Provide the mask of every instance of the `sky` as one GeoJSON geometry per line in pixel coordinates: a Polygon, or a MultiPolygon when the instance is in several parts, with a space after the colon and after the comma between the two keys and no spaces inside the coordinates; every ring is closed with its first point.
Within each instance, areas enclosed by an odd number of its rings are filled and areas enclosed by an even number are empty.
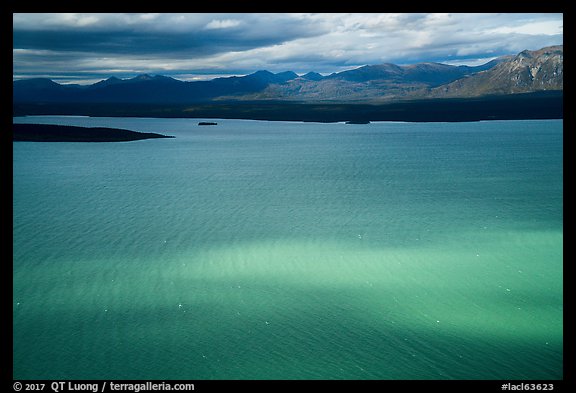
{"type": "Polygon", "coordinates": [[[323,14],[254,13],[212,14],[206,13],[196,14],[144,13],[140,14],[100,13],[14,13],[13,18],[13,80],[39,77],[50,78],[57,82],[88,84],[113,76],[124,79],[142,74],[163,75],[188,81],[249,74],[259,70],[275,72],[293,71],[299,74],[315,71],[326,75],[370,64],[392,63],[401,65],[423,62],[437,62],[456,65],[479,65],[501,55],[516,54],[526,49],[535,50],[546,46],[563,44],[563,15],[548,13],[516,14],[512,13],[494,14],[420,14],[416,13],[398,14],[375,13],[323,14]]]}

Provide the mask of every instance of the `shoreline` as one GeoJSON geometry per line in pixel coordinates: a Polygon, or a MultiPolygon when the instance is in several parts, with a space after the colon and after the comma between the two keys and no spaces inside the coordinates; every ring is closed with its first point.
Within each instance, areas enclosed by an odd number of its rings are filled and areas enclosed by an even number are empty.
{"type": "Polygon", "coordinates": [[[43,115],[106,117],[188,118],[199,119],[228,119],[313,122],[326,123],[349,122],[399,121],[412,122],[464,122],[488,120],[514,120],[563,119],[563,91],[546,92],[461,99],[435,99],[411,101],[398,101],[379,104],[371,103],[309,103],[268,101],[195,103],[186,105],[181,104],[111,103],[13,103],[13,117],[43,115]]]}

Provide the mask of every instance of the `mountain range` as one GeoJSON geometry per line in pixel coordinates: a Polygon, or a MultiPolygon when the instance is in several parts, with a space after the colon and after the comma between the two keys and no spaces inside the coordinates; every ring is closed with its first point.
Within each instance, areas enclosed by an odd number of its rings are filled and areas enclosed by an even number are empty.
{"type": "Polygon", "coordinates": [[[480,66],[457,66],[438,63],[423,63],[408,65],[382,64],[365,66],[325,76],[314,72],[298,75],[291,71],[273,73],[263,70],[246,76],[219,78],[207,81],[185,82],[165,76],[144,74],[130,79],[109,78],[91,85],[59,84],[49,79],[37,78],[13,81],[13,103],[79,103],[186,104],[261,101],[285,101],[305,103],[383,103],[402,100],[441,98],[463,98],[563,90],[563,45],[548,47],[533,51],[525,50],[516,55],[502,56],[480,66]]]}

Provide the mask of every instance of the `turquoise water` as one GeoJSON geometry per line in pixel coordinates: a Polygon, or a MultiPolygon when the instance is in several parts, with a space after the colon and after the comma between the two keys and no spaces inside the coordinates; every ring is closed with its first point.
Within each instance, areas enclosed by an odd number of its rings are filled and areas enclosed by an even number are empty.
{"type": "Polygon", "coordinates": [[[13,143],[13,160],[13,354],[15,379],[561,379],[563,374],[562,295],[563,242],[562,121],[500,121],[469,123],[376,123],[361,125],[219,120],[217,126],[199,127],[194,119],[49,117],[13,118],[18,122],[105,126],[169,134],[177,138],[117,143],[13,143]]]}

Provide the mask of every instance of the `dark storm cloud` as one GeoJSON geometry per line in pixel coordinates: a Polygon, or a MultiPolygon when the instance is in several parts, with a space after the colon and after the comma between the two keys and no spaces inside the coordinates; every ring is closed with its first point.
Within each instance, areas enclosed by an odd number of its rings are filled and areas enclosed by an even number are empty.
{"type": "Polygon", "coordinates": [[[271,45],[283,41],[285,37],[280,40],[275,37],[256,37],[247,41],[240,36],[232,37],[220,34],[198,32],[190,33],[179,33],[169,32],[165,33],[135,32],[83,32],[82,34],[72,31],[15,31],[13,43],[15,49],[38,49],[59,52],[73,52],[98,53],[106,55],[123,54],[144,55],[142,54],[156,55],[177,53],[195,55],[206,55],[235,50],[245,50],[257,47],[271,45]]]}
{"type": "MultiPolygon", "coordinates": [[[[50,23],[33,28],[15,25],[13,47],[23,49],[37,49],[55,51],[86,52],[96,52],[106,54],[133,54],[138,55],[147,54],[151,55],[180,52],[205,55],[231,51],[242,51],[254,48],[273,45],[292,40],[321,34],[325,32],[312,24],[305,25],[301,24],[295,25],[291,19],[271,15],[267,18],[254,19],[253,15],[246,15],[239,19],[210,19],[205,20],[203,24],[194,23],[196,19],[188,25],[184,24],[173,26],[169,25],[170,19],[166,16],[158,20],[158,25],[152,27],[147,24],[109,24],[107,28],[103,28],[106,24],[90,24],[82,26],[64,25],[58,30],[50,23]]],[[[105,20],[105,15],[99,17],[105,20]]]]}

